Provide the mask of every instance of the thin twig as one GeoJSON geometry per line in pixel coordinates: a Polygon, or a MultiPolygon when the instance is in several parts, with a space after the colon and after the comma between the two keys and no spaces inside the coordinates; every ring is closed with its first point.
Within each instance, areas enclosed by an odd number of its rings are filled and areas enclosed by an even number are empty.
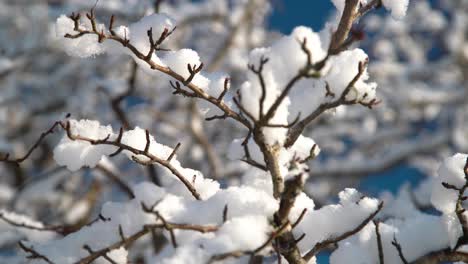
{"type": "Polygon", "coordinates": [[[380,211],[383,207],[383,202],[380,202],[378,206],[376,211],[375,211],[365,219],[355,228],[336,237],[331,237],[325,240],[318,243],[309,251],[305,254],[303,258],[307,261],[308,261],[320,251],[325,248],[329,245],[331,245],[343,240],[357,233],[369,223],[380,211]]]}
{"type": "Polygon", "coordinates": [[[394,234],[393,241],[391,242],[394,247],[395,247],[398,252],[398,254],[401,260],[404,264],[409,264],[409,263],[406,259],[403,253],[402,248],[398,241],[397,240],[395,235],[394,234]]]}
{"type": "Polygon", "coordinates": [[[382,240],[379,228],[380,226],[380,222],[375,220],[374,219],[375,230],[377,243],[378,249],[379,262],[380,264],[384,264],[384,254],[382,244],[382,240]]]}

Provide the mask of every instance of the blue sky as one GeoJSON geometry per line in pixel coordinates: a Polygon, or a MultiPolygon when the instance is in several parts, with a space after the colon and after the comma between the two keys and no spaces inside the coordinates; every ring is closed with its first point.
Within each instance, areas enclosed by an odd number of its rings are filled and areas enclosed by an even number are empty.
{"type": "Polygon", "coordinates": [[[272,0],[274,7],[273,13],[270,19],[270,27],[282,32],[282,33],[289,34],[294,27],[301,25],[312,27],[315,31],[319,31],[334,8],[334,7],[330,0],[272,0]]]}

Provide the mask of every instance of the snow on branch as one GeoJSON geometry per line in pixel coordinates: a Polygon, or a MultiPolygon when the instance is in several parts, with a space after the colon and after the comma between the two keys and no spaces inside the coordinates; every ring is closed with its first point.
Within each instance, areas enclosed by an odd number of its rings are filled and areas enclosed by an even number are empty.
{"type": "Polygon", "coordinates": [[[9,159],[8,153],[2,160],[8,162],[20,163],[27,158],[47,135],[53,133],[54,129],[58,127],[63,129],[66,134],[57,147],[54,152],[54,156],[57,162],[61,165],[65,165],[71,170],[76,170],[84,166],[95,167],[104,156],[114,156],[122,152],[128,156],[131,160],[143,165],[148,165],[156,163],[161,165],[173,173],[186,187],[197,200],[202,198],[189,179],[194,175],[183,175],[184,170],[179,162],[173,159],[177,150],[180,145],[178,144],[174,150],[170,148],[157,143],[147,130],[145,131],[137,127],[136,129],[124,132],[121,127],[118,135],[114,134],[110,126],[105,127],[100,125],[97,121],[83,120],[79,121],[73,120],[55,122],[37,141],[23,158],[15,159],[9,159]],[[144,141],[138,138],[143,133],[145,134],[144,141]]]}
{"type": "MultiPolygon", "coordinates": [[[[74,40],[89,36],[93,36],[97,37],[97,45],[107,40],[118,42],[127,51],[138,61],[141,66],[147,65],[149,71],[158,71],[168,75],[176,80],[175,85],[181,83],[192,91],[192,97],[200,98],[213,104],[223,111],[226,117],[232,118],[238,121],[247,127],[251,127],[248,121],[233,110],[221,100],[216,97],[209,95],[205,90],[207,90],[205,78],[199,74],[203,66],[199,62],[198,55],[193,50],[182,50],[175,52],[168,53],[166,57],[162,60],[153,52],[162,50],[158,48],[172,33],[175,27],[170,30],[166,27],[174,24],[169,18],[159,14],[155,14],[146,17],[139,22],[133,25],[135,33],[128,36],[127,29],[120,27],[118,32],[113,30],[113,24],[115,19],[111,19],[108,31],[103,28],[101,30],[97,30],[96,26],[90,28],[80,24],[81,15],[77,14],[72,14],[69,18],[62,16],[57,21],[57,33],[67,39],[74,40]],[[153,25],[147,32],[146,36],[140,33],[141,29],[148,25],[153,25]],[[157,42],[153,40],[154,32],[160,32],[157,42]],[[186,63],[182,62],[186,59],[186,63]]],[[[90,11],[86,16],[90,25],[96,25],[96,19],[90,11]]],[[[75,51],[79,52],[81,46],[90,46],[87,44],[76,43],[75,51]]],[[[100,48],[93,55],[99,53],[102,48],[100,48]]],[[[181,91],[180,87],[175,91],[181,91]]]]}

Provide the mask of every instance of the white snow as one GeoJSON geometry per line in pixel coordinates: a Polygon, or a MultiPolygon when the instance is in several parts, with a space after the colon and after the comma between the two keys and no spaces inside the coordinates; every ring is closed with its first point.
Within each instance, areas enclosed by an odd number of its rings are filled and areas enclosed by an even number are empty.
{"type": "Polygon", "coordinates": [[[433,186],[431,198],[431,201],[434,207],[446,214],[454,212],[456,204],[458,197],[458,191],[456,190],[446,188],[441,184],[444,182],[452,185],[460,189],[466,182],[464,171],[464,167],[467,161],[468,155],[459,153],[451,157],[446,158],[440,167],[438,171],[438,175],[433,186]]]}
{"type": "Polygon", "coordinates": [[[385,8],[391,12],[392,16],[396,19],[401,19],[406,15],[407,7],[408,9],[409,0],[382,0],[382,2],[385,8]]]}
{"type": "MultiPolygon", "coordinates": [[[[85,58],[90,57],[101,54],[105,52],[105,47],[98,42],[98,37],[95,35],[85,35],[75,39],[65,38],[65,34],[69,34],[74,35],[79,32],[74,31],[74,24],[73,20],[66,16],[62,15],[57,19],[56,24],[56,33],[57,37],[60,41],[60,45],[68,55],[72,56],[85,58]]],[[[83,24],[79,24],[81,29],[91,29],[83,24]]]]}
{"type": "MultiPolygon", "coordinates": [[[[65,134],[54,150],[54,158],[57,163],[62,166],[66,166],[70,171],[75,171],[84,166],[91,167],[95,167],[99,162],[103,156],[111,154],[117,150],[116,146],[102,145],[92,145],[91,143],[80,140],[72,140],[65,134]]],[[[74,120],[70,120],[70,128],[72,136],[80,136],[95,140],[100,140],[105,138],[108,136],[114,136],[113,131],[111,126],[102,126],[98,121],[88,120],[82,120],[78,121],[74,120]]]]}

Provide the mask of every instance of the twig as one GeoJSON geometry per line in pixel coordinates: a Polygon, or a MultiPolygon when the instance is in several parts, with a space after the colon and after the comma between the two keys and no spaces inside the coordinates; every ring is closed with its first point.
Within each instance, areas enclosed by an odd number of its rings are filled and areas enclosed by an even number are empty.
{"type": "Polygon", "coordinates": [[[120,105],[122,101],[123,101],[128,97],[135,92],[136,88],[137,68],[138,70],[137,64],[136,62],[132,60],[131,67],[131,72],[128,81],[128,88],[122,93],[118,95],[111,99],[111,105],[114,112],[121,123],[124,129],[129,129],[131,126],[128,118],[126,114],[120,105]]]}
{"type": "MultiPolygon", "coordinates": [[[[117,264],[117,262],[116,262],[110,257],[109,257],[107,253],[105,253],[101,256],[105,259],[112,264],[117,264]]],[[[83,248],[84,249],[91,255],[95,253],[91,248],[89,245],[84,245],[83,248]]]]}
{"type": "Polygon", "coordinates": [[[3,212],[0,212],[0,219],[12,226],[22,228],[38,231],[51,231],[62,235],[66,232],[64,232],[65,226],[60,225],[56,226],[38,226],[32,225],[25,223],[20,223],[6,217],[3,212]]]}
{"type": "Polygon", "coordinates": [[[173,150],[169,156],[166,160],[169,162],[170,162],[175,155],[177,151],[181,145],[180,141],[173,150]]]}
{"type": "Polygon", "coordinates": [[[304,208],[303,210],[296,221],[292,224],[292,229],[293,229],[300,223],[307,212],[307,208],[304,208]]]}
{"type": "Polygon", "coordinates": [[[320,251],[325,248],[329,245],[331,245],[343,240],[357,233],[369,223],[380,211],[383,207],[383,202],[380,202],[376,211],[374,212],[365,219],[355,228],[336,237],[331,237],[325,240],[318,243],[309,251],[304,255],[304,260],[308,261],[320,251]]]}
{"type": "Polygon", "coordinates": [[[375,220],[374,219],[375,230],[377,243],[378,249],[379,262],[380,264],[384,264],[384,254],[382,245],[382,241],[380,232],[379,228],[380,226],[380,222],[375,220]]]}
{"type": "Polygon", "coordinates": [[[53,133],[54,133],[56,127],[61,126],[61,122],[59,121],[53,124],[46,132],[43,132],[30,149],[29,149],[25,155],[19,158],[14,159],[10,159],[10,155],[11,154],[7,153],[2,157],[0,158],[0,162],[5,162],[17,164],[24,162],[42,142],[47,136],[53,133]]]}
{"type": "Polygon", "coordinates": [[[95,167],[99,170],[106,176],[110,179],[117,184],[122,191],[127,194],[127,196],[131,199],[135,198],[133,191],[128,184],[123,181],[123,180],[110,169],[100,164],[99,164],[95,167]]]}
{"type": "Polygon", "coordinates": [[[29,259],[41,259],[50,264],[55,264],[49,258],[42,254],[41,254],[35,250],[34,249],[33,247],[28,247],[25,245],[24,245],[22,241],[19,241],[18,244],[21,249],[25,252],[31,254],[26,257],[29,259]]]}
{"type": "Polygon", "coordinates": [[[259,66],[256,68],[254,64],[249,64],[248,67],[257,77],[259,81],[261,89],[261,95],[259,99],[259,119],[263,119],[262,118],[264,114],[263,110],[264,106],[264,102],[266,98],[266,84],[263,76],[263,72],[264,66],[269,60],[269,59],[262,56],[259,62],[259,66]]]}
{"type": "Polygon", "coordinates": [[[223,222],[224,224],[227,220],[228,216],[228,205],[226,204],[223,209],[223,216],[222,220],[223,218],[223,222]]]}
{"type": "Polygon", "coordinates": [[[398,254],[401,260],[404,264],[409,264],[409,263],[406,259],[402,251],[402,247],[401,246],[398,242],[395,235],[394,234],[393,241],[391,242],[394,247],[395,247],[398,252],[398,254]]]}

